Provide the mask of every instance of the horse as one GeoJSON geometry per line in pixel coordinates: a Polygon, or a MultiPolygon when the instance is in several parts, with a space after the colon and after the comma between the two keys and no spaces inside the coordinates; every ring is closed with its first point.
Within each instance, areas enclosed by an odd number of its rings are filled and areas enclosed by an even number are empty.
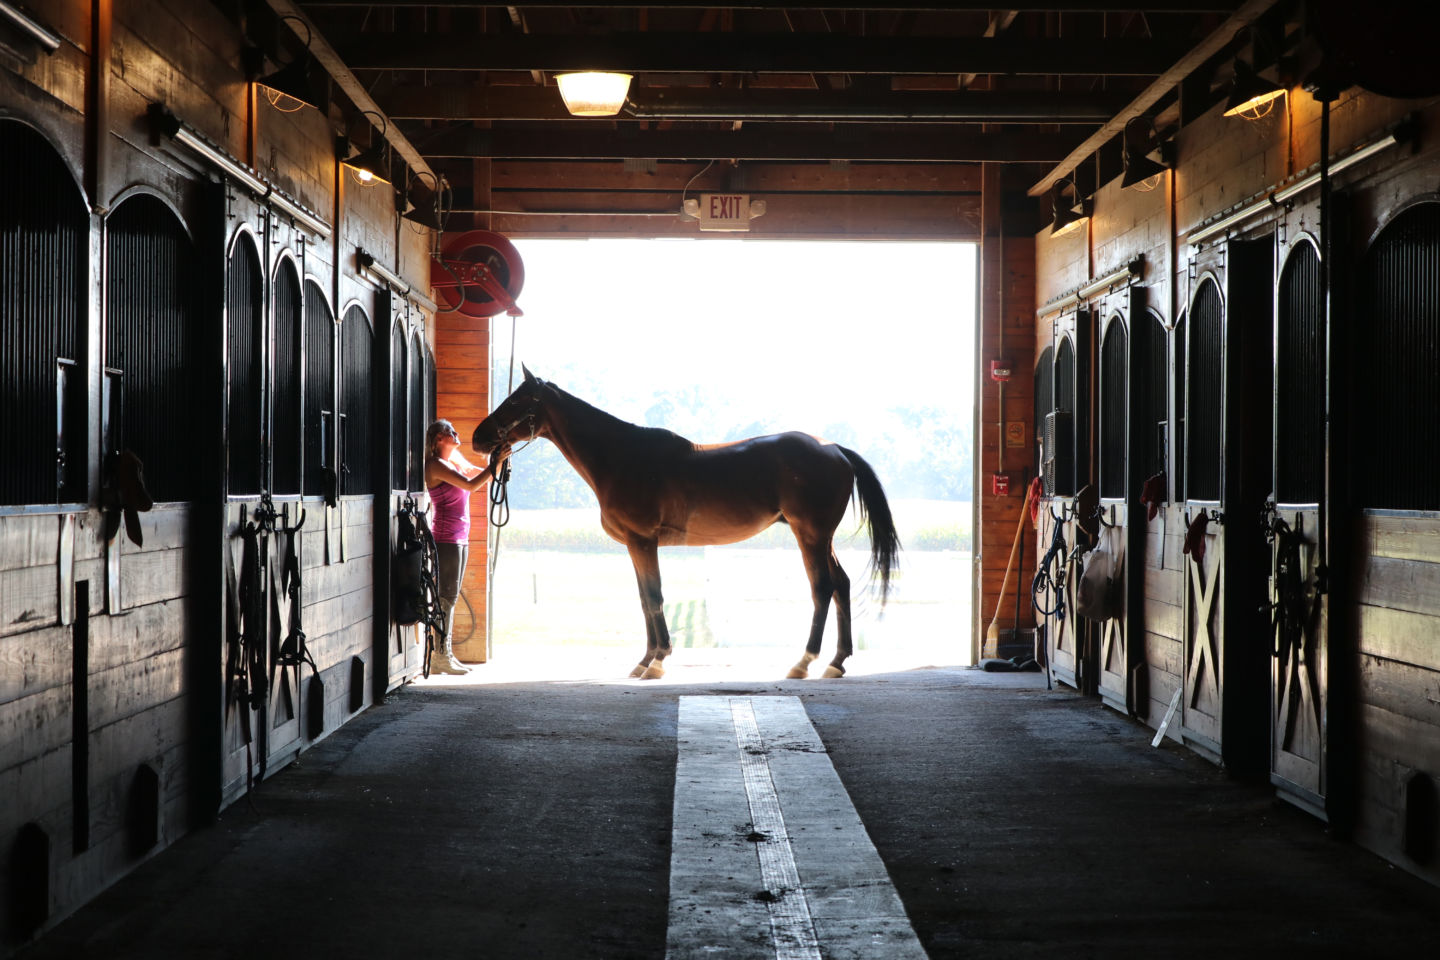
{"type": "Polygon", "coordinates": [[[490,458],[507,455],[515,443],[540,438],[549,439],[597,495],[604,532],[626,547],[636,574],[646,629],[646,653],[629,676],[644,679],[661,678],[671,646],[664,615],[658,552],[660,546],[729,544],[749,539],[777,522],[788,524],[799,545],[812,596],[813,614],[804,654],[786,676],[802,680],[819,654],[831,598],[835,601],[838,638],[836,655],[822,673],[827,679],[844,676],[844,662],[852,653],[850,582],[833,549],[832,538],[855,494],[871,538],[870,573],[879,578],[882,609],[898,562],[899,540],[886,495],[872,467],[854,451],[796,431],[724,443],[696,444],[668,430],[635,425],[616,418],[536,376],[522,364],[523,382],[473,431],[472,448],[490,458]]]}

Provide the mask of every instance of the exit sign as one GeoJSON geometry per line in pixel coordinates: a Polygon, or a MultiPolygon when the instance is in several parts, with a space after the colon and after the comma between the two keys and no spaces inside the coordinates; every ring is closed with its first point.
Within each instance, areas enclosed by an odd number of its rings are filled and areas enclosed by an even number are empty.
{"type": "Polygon", "coordinates": [[[744,232],[749,230],[750,210],[750,197],[744,194],[704,193],[699,198],[699,227],[701,231],[721,231],[744,232]]]}

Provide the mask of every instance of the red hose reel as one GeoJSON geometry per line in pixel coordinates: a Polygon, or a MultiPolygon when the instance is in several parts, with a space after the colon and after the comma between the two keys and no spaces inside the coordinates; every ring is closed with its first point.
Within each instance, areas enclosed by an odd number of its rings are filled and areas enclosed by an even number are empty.
{"type": "Polygon", "coordinates": [[[436,293],[442,311],[474,318],[488,318],[503,312],[516,317],[524,315],[515,299],[523,288],[524,268],[519,253],[510,241],[499,233],[477,230],[458,234],[446,241],[431,265],[431,284],[436,293]]]}

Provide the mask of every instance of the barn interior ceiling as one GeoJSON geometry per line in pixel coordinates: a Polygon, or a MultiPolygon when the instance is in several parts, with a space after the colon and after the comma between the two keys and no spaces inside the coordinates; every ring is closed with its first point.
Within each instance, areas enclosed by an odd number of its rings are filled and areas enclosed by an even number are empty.
{"type": "Polygon", "coordinates": [[[734,191],[776,187],[777,177],[821,188],[838,178],[900,193],[934,188],[935,179],[920,172],[1002,162],[1007,186],[1039,197],[1059,176],[1073,177],[1083,193],[1120,172],[1124,122],[1142,114],[1162,133],[1174,127],[1184,109],[1207,109],[1224,96],[1236,53],[1263,60],[1266,46],[1280,50],[1290,12],[1273,0],[1048,0],[998,9],[977,1],[886,4],[749,0],[716,7],[678,0],[638,5],[535,2],[518,5],[426,0],[246,0],[246,31],[274,69],[309,50],[338,78],[332,114],[369,117],[356,142],[391,134],[398,180],[423,208],[436,178],[443,178],[445,214],[463,218],[533,204],[543,183],[546,203],[582,210],[675,209],[682,185],[734,191]],[[633,74],[625,106],[613,117],[571,117],[556,90],[556,74],[589,69],[633,74]],[[1254,38],[1261,26],[1275,36],[1269,45],[1254,38]]]}

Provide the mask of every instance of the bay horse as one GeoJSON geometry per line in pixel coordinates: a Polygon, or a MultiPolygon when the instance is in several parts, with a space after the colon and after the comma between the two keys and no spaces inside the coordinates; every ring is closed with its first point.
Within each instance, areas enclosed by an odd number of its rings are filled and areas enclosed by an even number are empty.
{"type": "Polygon", "coordinates": [[[786,675],[791,679],[807,678],[810,664],[819,656],[829,605],[834,597],[838,633],[837,652],[823,674],[831,678],[844,676],[844,662],[852,653],[850,582],[833,549],[832,540],[855,491],[871,538],[870,571],[879,578],[883,608],[900,545],[887,499],[873,469],[856,452],[803,433],[789,432],[726,443],[696,444],[666,429],[643,427],[620,420],[537,377],[522,365],[524,380],[473,432],[472,448],[490,458],[507,453],[514,443],[542,437],[552,442],[597,495],[604,532],[627,548],[636,573],[647,636],[646,654],[629,676],[647,679],[662,677],[671,645],[663,610],[658,546],[729,544],[749,539],[778,521],[789,525],[798,542],[811,590],[814,611],[804,655],[786,675]]]}

